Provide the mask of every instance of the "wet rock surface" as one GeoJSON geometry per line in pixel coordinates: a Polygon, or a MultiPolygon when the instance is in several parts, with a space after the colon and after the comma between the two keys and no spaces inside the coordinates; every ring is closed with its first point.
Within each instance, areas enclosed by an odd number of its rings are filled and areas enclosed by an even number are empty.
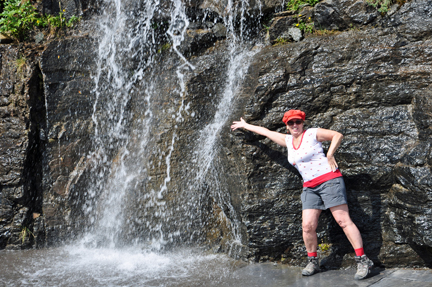
{"type": "MultiPolygon", "coordinates": [[[[402,28],[404,24],[391,20],[388,29],[373,29],[363,32],[353,31],[327,37],[307,38],[301,43],[266,49],[259,53],[251,67],[234,119],[242,116],[251,123],[261,125],[284,133],[285,128],[281,120],[284,111],[292,108],[305,110],[310,121],[309,126],[332,129],[342,132],[345,137],[336,157],[348,188],[350,214],[362,233],[366,252],[377,264],[399,266],[403,260],[409,266],[429,266],[432,260],[429,243],[430,215],[430,112],[429,73],[431,52],[428,48],[430,41],[427,30],[432,26],[426,21],[421,24],[410,17],[428,11],[429,4],[414,2],[404,6],[392,19],[403,19],[415,25],[409,32],[402,28]],[[423,39],[414,43],[407,39],[423,39]],[[421,12],[418,6],[424,5],[421,12]]],[[[301,264],[305,250],[302,245],[299,195],[301,191],[301,184],[295,171],[290,168],[285,158],[286,152],[268,140],[246,132],[235,132],[225,144],[236,151],[232,155],[241,155],[234,161],[241,161],[244,166],[237,174],[239,178],[248,178],[246,185],[237,195],[241,198],[241,212],[243,221],[248,231],[248,245],[251,249],[250,255],[266,260],[281,257],[285,262],[301,264]]],[[[326,211],[322,216],[318,233],[320,243],[329,244],[330,249],[320,251],[326,256],[321,265],[330,268],[353,264],[352,250],[345,235],[326,211]]]]}
{"type": "Polygon", "coordinates": [[[1,75],[0,108],[1,112],[0,119],[1,164],[0,169],[0,208],[1,212],[0,243],[1,248],[12,249],[40,244],[44,239],[43,220],[39,218],[42,211],[41,205],[42,201],[42,189],[41,182],[42,176],[44,144],[43,145],[45,124],[43,113],[44,109],[42,86],[42,75],[39,68],[32,63],[31,58],[27,61],[18,47],[8,46],[1,46],[1,75]],[[38,232],[32,233],[34,227],[38,232]]]}
{"type": "MultiPolygon", "coordinates": [[[[216,151],[217,158],[211,167],[225,192],[222,198],[211,190],[214,186],[203,184],[198,192],[204,210],[194,211],[208,222],[203,226],[188,222],[181,212],[166,226],[185,225],[180,229],[186,234],[199,227],[203,229],[193,234],[216,250],[252,261],[280,260],[285,263],[300,265],[304,263],[305,250],[302,242],[300,197],[302,184],[298,174],[286,161],[286,151],[264,138],[243,131],[229,132],[229,122],[243,116],[247,121],[281,132],[286,132],[281,120],[283,112],[291,108],[305,110],[310,126],[337,130],[345,136],[336,156],[347,186],[350,214],[362,233],[366,253],[380,266],[430,266],[432,262],[431,222],[432,106],[431,98],[432,32],[431,2],[414,0],[384,18],[362,1],[325,1],[308,10],[316,25],[346,31],[333,35],[313,36],[285,45],[264,47],[254,57],[228,121],[220,136],[216,151]],[[236,221],[242,241],[232,245],[230,231],[236,221]],[[349,30],[351,24],[362,29],[349,30]]],[[[34,55],[20,72],[15,62],[21,57],[18,46],[1,45],[0,98],[0,194],[0,247],[13,249],[32,246],[54,245],[78,235],[86,220],[82,212],[92,159],[87,156],[93,149],[94,122],[92,118],[95,101],[93,74],[96,68],[95,38],[81,36],[51,41],[34,55]],[[23,236],[27,226],[34,236],[23,236]]],[[[145,191],[160,188],[164,182],[167,164],[153,164],[169,151],[172,138],[177,139],[170,160],[171,179],[166,200],[183,203],[196,198],[181,198],[178,192],[191,183],[184,179],[192,171],[194,142],[198,141],[203,124],[212,121],[227,76],[225,72],[228,64],[226,26],[216,15],[224,12],[220,2],[204,1],[190,6],[210,8],[216,21],[190,22],[184,42],[178,47],[196,69],[185,72],[186,87],[181,99],[173,96],[179,58],[169,46],[160,50],[155,85],[162,93],[156,103],[153,137],[149,144],[159,147],[148,156],[148,178],[137,184],[145,191]],[[182,102],[188,105],[187,115],[173,125],[173,118],[182,102]]],[[[341,229],[326,210],[321,217],[318,233],[323,268],[335,268],[355,264],[353,251],[341,229]]],[[[291,14],[276,14],[269,32],[272,42],[295,23],[291,14]]],[[[128,103],[130,125],[137,127],[147,104],[142,93],[128,103]]],[[[137,213],[145,219],[148,212],[142,209],[150,199],[132,200],[130,214],[137,213]]],[[[126,233],[132,237],[145,229],[139,223],[132,223],[126,233]]],[[[277,9],[279,2],[266,1],[263,10],[277,9]]],[[[166,27],[162,27],[159,40],[166,41],[166,27]]],[[[116,150],[109,159],[115,164],[116,150]]],[[[136,63],[128,63],[132,69],[136,63]]]]}
{"type": "Polygon", "coordinates": [[[341,0],[343,1],[335,0],[327,0],[319,3],[314,7],[315,25],[321,29],[336,30],[341,30],[349,28],[356,27],[373,23],[376,20],[380,18],[379,12],[365,1],[349,0],[341,0]]]}
{"type": "Polygon", "coordinates": [[[76,0],[63,0],[59,1],[47,0],[41,0],[38,6],[38,10],[42,13],[47,14],[57,15],[60,11],[64,11],[64,15],[68,18],[74,15],[77,16],[81,16],[90,12],[94,12],[95,8],[101,3],[101,1],[95,0],[86,1],[76,0]]]}
{"type": "Polygon", "coordinates": [[[47,244],[52,245],[67,238],[72,239],[74,235],[67,231],[71,225],[79,229],[82,223],[78,220],[71,222],[69,218],[74,214],[73,206],[81,199],[75,195],[74,189],[83,173],[84,169],[89,167],[88,151],[92,148],[90,139],[93,132],[93,125],[91,117],[93,112],[94,96],[91,92],[94,83],[90,78],[90,74],[95,64],[94,48],[93,39],[84,38],[74,38],[50,43],[41,56],[40,65],[43,73],[45,105],[47,121],[44,161],[45,161],[43,180],[44,199],[43,206],[47,244]]]}

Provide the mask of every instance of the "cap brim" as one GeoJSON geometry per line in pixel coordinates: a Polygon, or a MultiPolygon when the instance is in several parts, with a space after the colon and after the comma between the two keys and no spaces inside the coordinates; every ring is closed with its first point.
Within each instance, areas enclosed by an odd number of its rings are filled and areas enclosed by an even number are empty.
{"type": "Polygon", "coordinates": [[[294,116],[290,117],[287,121],[287,122],[293,119],[298,119],[303,120],[303,118],[299,116],[294,116]]]}

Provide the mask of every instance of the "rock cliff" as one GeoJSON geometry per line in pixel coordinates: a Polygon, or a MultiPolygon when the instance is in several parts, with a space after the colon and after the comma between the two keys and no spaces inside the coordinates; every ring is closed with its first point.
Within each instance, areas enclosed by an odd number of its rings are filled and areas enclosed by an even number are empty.
{"type": "MultiPolygon", "coordinates": [[[[378,264],[389,266],[432,266],[432,186],[431,165],[432,101],[430,76],[432,61],[432,1],[415,1],[396,6],[386,15],[382,15],[362,1],[333,1],[327,0],[300,12],[311,17],[316,27],[335,30],[306,37],[286,44],[256,48],[226,120],[226,127],[217,132],[217,142],[213,149],[214,157],[196,191],[186,192],[197,180],[189,174],[201,172],[195,167],[201,155],[194,153],[204,125],[212,122],[224,92],[223,86],[227,78],[229,40],[225,36],[226,23],[221,20],[226,4],[212,1],[186,3],[190,23],[184,40],[178,48],[195,68],[184,70],[184,92],[177,96],[179,57],[172,48],[153,45],[155,66],[142,73],[152,79],[159,96],[153,100],[152,118],[145,162],[135,163],[146,167],[146,178],[137,180],[134,191],[129,194],[128,219],[124,232],[126,238],[144,238],[161,230],[146,229],[143,223],[152,220],[154,226],[162,225],[164,230],[177,230],[180,235],[173,242],[197,241],[245,260],[278,260],[291,264],[303,264],[305,252],[301,236],[301,178],[286,160],[286,151],[264,138],[242,131],[230,132],[230,122],[242,116],[249,122],[282,132],[286,130],[281,120],[284,111],[293,108],[306,111],[309,126],[335,129],[346,136],[335,157],[347,183],[350,214],[362,233],[366,253],[378,264]],[[157,212],[148,193],[165,185],[168,191],[163,194],[168,206],[163,211],[171,220],[151,217],[157,212]],[[201,21],[207,12],[211,21],[201,21]]],[[[97,66],[97,38],[79,34],[75,36],[52,40],[39,46],[1,45],[0,86],[0,247],[9,249],[50,246],[76,238],[92,219],[81,208],[88,203],[87,188],[96,170],[95,163],[95,102],[109,101],[110,95],[96,97],[94,76],[97,66]]],[[[247,39],[272,43],[296,23],[298,15],[280,11],[281,2],[250,3],[247,39]],[[261,30],[259,12],[270,18],[268,35],[261,30]]],[[[324,266],[331,268],[354,264],[353,252],[344,234],[327,211],[320,218],[319,239],[324,266]]],[[[148,105],[143,90],[149,87],[138,81],[133,86],[136,91],[125,105],[129,139],[125,144],[128,148],[138,140],[148,105]]],[[[167,27],[161,25],[154,29],[160,45],[167,41],[167,27]]],[[[108,165],[116,166],[121,148],[115,148],[107,155],[108,165]]],[[[161,24],[169,17],[160,9],[161,24]]],[[[131,71],[139,64],[130,61],[128,67],[131,71]]]]}

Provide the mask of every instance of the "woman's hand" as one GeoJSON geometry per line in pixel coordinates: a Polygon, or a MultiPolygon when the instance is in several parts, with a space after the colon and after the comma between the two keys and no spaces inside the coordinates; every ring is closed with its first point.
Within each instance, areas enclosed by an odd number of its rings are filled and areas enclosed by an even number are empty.
{"type": "Polygon", "coordinates": [[[338,166],[333,155],[328,155],[327,153],[327,156],[328,162],[332,171],[335,172],[337,170],[338,166]]]}
{"type": "Polygon", "coordinates": [[[286,135],[287,134],[284,134],[268,130],[267,128],[262,127],[246,123],[246,121],[242,118],[240,118],[240,121],[234,121],[231,126],[232,131],[236,130],[237,129],[242,128],[248,131],[264,136],[268,138],[277,144],[281,146],[286,147],[285,139],[286,135]]]}
{"type": "Polygon", "coordinates": [[[245,128],[245,127],[247,124],[243,118],[240,118],[240,121],[234,121],[232,125],[231,126],[232,131],[233,131],[239,128],[245,128]]]}

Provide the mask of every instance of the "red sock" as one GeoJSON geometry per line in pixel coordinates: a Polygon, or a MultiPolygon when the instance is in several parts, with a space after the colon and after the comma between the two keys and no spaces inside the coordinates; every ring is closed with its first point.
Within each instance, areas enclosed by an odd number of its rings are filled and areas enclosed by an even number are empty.
{"type": "Polygon", "coordinates": [[[355,249],[356,256],[361,256],[365,254],[364,251],[363,247],[361,248],[355,249]]]}
{"type": "Polygon", "coordinates": [[[309,253],[308,251],[307,255],[308,253],[308,257],[317,257],[317,252],[313,252],[309,253]]]}

